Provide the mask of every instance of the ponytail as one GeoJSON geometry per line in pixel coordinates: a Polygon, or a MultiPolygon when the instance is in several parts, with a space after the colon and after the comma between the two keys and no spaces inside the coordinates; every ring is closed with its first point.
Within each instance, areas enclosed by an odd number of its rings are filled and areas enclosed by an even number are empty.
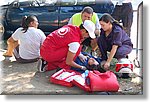
{"type": "Polygon", "coordinates": [[[26,30],[27,32],[28,26],[26,22],[27,16],[24,16],[22,19],[21,27],[22,26],[23,27],[22,32],[23,30],[25,34],[26,30]]]}
{"type": "Polygon", "coordinates": [[[116,24],[117,25],[123,29],[125,28],[121,25],[120,24],[117,20],[113,20],[115,21],[111,24],[115,25],[116,24]]]}
{"type": "Polygon", "coordinates": [[[36,19],[33,19],[37,17],[34,16],[24,16],[22,19],[22,23],[21,24],[23,28],[22,31],[24,31],[24,33],[28,30],[30,22],[32,22],[36,19]]]}

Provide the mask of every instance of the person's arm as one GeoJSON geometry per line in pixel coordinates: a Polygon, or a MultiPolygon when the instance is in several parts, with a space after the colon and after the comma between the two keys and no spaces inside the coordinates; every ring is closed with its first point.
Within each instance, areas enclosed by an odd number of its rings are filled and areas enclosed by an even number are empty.
{"type": "Polygon", "coordinates": [[[72,24],[72,17],[71,17],[68,23],[68,24],[72,24]]]}
{"type": "Polygon", "coordinates": [[[69,48],[66,60],[66,64],[70,65],[71,66],[76,68],[80,68],[84,70],[87,69],[83,66],[80,66],[80,65],[74,62],[74,58],[80,46],[81,45],[77,42],[73,42],[69,44],[68,43],[69,48]]]}
{"type": "Polygon", "coordinates": [[[100,32],[101,26],[99,22],[99,19],[96,13],[96,21],[95,28],[96,26],[95,33],[97,36],[100,36],[100,32]]]}
{"type": "Polygon", "coordinates": [[[13,37],[11,37],[7,40],[7,44],[8,44],[6,53],[2,54],[5,56],[12,56],[13,55],[13,51],[18,45],[18,40],[14,40],[13,37]]]}
{"type": "Polygon", "coordinates": [[[87,56],[84,56],[81,52],[78,56],[79,58],[82,62],[86,62],[87,58],[87,56]]]}
{"type": "Polygon", "coordinates": [[[18,42],[20,35],[21,33],[22,35],[22,27],[21,27],[17,29],[11,36],[7,41],[7,45],[8,44],[6,53],[2,54],[5,56],[12,56],[13,55],[13,51],[19,44],[19,40],[18,42]]]}
{"type": "Polygon", "coordinates": [[[80,64],[75,63],[73,59],[74,59],[75,55],[75,54],[69,51],[68,52],[66,60],[66,64],[76,68],[82,68],[82,66],[78,65],[80,64]]]}
{"type": "Polygon", "coordinates": [[[42,45],[42,44],[46,38],[46,36],[42,30],[38,29],[41,40],[40,41],[40,45],[42,45]]]}
{"type": "Polygon", "coordinates": [[[46,38],[46,36],[42,30],[39,31],[41,32],[39,32],[41,36],[41,38],[42,44],[46,38]]]}
{"type": "Polygon", "coordinates": [[[13,37],[10,37],[7,41],[8,45],[10,43],[14,43],[18,41],[19,40],[14,40],[13,37]]]}
{"type": "Polygon", "coordinates": [[[107,71],[109,69],[111,60],[112,60],[117,50],[118,46],[119,45],[113,45],[111,50],[110,53],[110,54],[105,64],[104,63],[104,67],[107,71]]]}

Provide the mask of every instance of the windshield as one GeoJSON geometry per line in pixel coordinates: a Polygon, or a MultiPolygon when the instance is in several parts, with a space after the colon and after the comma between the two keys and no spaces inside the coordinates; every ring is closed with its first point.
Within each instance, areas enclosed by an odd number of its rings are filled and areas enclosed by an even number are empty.
{"type": "Polygon", "coordinates": [[[38,0],[41,5],[55,5],[53,4],[58,5],[77,5],[90,4],[94,4],[95,2],[95,0],[38,0]]]}
{"type": "Polygon", "coordinates": [[[57,2],[55,3],[62,5],[80,5],[87,4],[91,4],[95,3],[95,0],[57,0],[57,2]]]}
{"type": "Polygon", "coordinates": [[[95,0],[2,0],[1,3],[1,5],[5,5],[10,4],[13,2],[18,2],[22,3],[29,2],[33,2],[37,3],[41,6],[46,5],[78,5],[87,4],[91,4],[95,3],[95,0]]]}

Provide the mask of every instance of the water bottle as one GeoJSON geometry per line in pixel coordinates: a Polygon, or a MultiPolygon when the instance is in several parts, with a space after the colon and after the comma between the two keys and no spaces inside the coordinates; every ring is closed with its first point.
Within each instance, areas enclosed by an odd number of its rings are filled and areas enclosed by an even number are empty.
{"type": "Polygon", "coordinates": [[[85,75],[85,79],[88,75],[89,71],[87,70],[86,69],[84,73],[85,75]]]}
{"type": "Polygon", "coordinates": [[[87,69],[84,74],[85,74],[85,84],[89,86],[90,84],[90,80],[88,76],[89,72],[87,69]]]}
{"type": "Polygon", "coordinates": [[[82,76],[85,80],[88,75],[88,70],[86,70],[83,74],[82,72],[82,76]]]}

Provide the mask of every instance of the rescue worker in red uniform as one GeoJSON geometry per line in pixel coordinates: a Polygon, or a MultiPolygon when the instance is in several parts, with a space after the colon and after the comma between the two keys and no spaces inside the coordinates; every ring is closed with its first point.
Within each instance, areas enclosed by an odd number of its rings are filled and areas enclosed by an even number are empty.
{"type": "Polygon", "coordinates": [[[85,39],[89,37],[94,38],[96,38],[95,33],[94,35],[95,27],[93,22],[89,20],[85,20],[79,27],[77,26],[70,25],[66,25],[61,28],[57,30],[52,32],[52,33],[47,36],[41,47],[40,52],[42,59],[45,59],[40,61],[39,62],[39,71],[42,72],[49,70],[51,70],[59,68],[71,68],[71,66],[76,68],[80,68],[84,70],[87,68],[85,67],[80,65],[74,62],[75,58],[80,54],[81,50],[81,44],[85,39]],[[48,64],[45,62],[46,60],[48,63],[48,64]],[[46,66],[47,64],[48,66],[48,67],[46,66]]]}

